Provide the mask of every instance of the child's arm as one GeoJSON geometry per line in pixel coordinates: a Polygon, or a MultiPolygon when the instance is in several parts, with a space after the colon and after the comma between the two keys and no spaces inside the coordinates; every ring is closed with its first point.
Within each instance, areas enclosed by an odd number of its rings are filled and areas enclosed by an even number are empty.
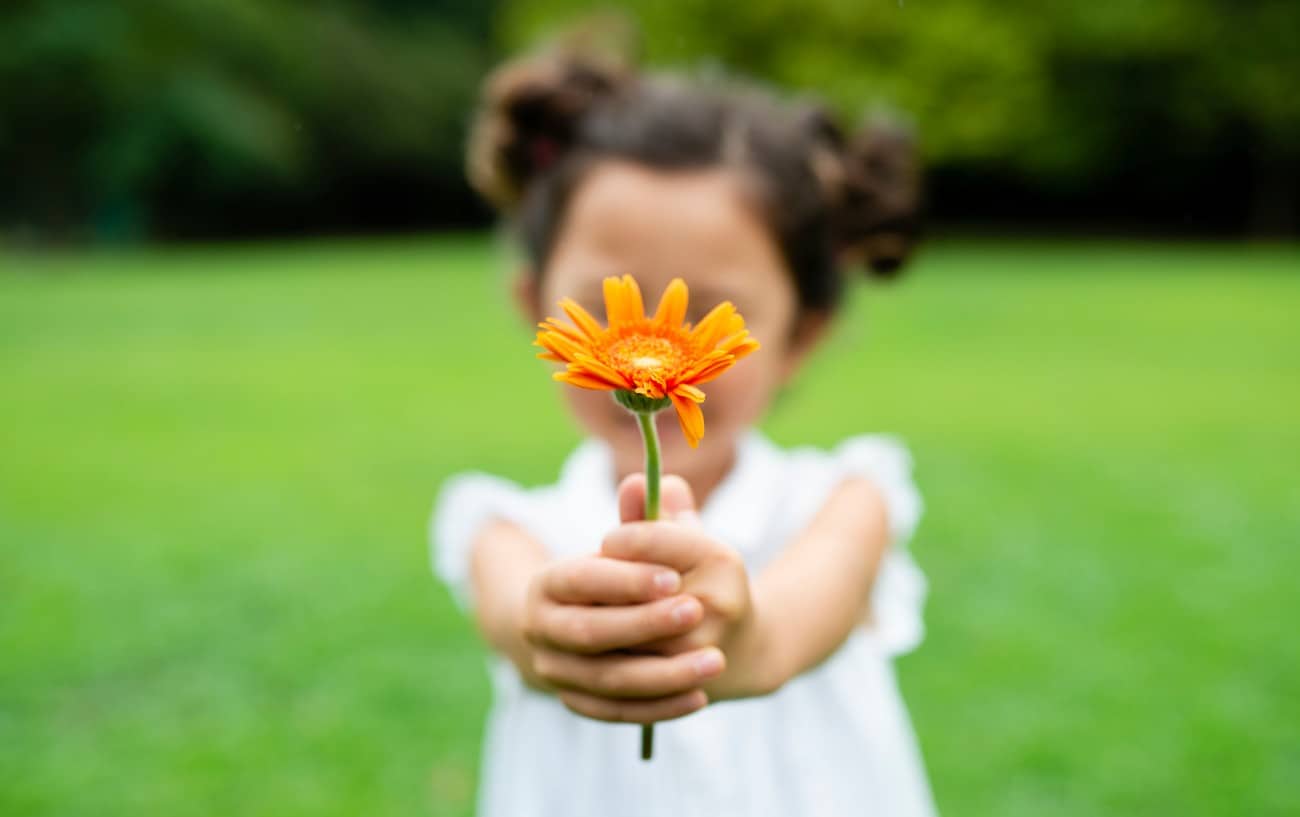
{"type": "MultiPolygon", "coordinates": [[[[692,526],[659,522],[625,524],[607,537],[602,551],[607,556],[669,565],[683,573],[686,591],[700,598],[706,609],[705,619],[692,633],[654,645],[667,654],[711,644],[719,646],[727,657],[727,671],[703,687],[713,701],[767,694],[825,659],[838,648],[867,611],[870,591],[888,539],[885,507],[879,491],[867,479],[853,478],[841,483],[802,534],[756,577],[749,579],[738,553],[692,526]]],[[[692,505],[685,483],[670,477],[664,481],[664,503],[692,505]],[[685,499],[670,500],[669,493],[685,493],[685,499]]],[[[634,507],[644,482],[630,478],[621,488],[634,496],[619,498],[634,507]]]]}
{"type": "MultiPolygon", "coordinates": [[[[842,482],[803,533],[751,583],[739,554],[691,525],[671,522],[630,522],[607,536],[600,555],[549,562],[541,545],[511,523],[501,522],[486,527],[474,544],[471,569],[480,628],[488,642],[514,662],[529,685],[556,693],[571,710],[596,719],[647,723],[688,714],[713,701],[767,694],[815,665],[839,647],[863,614],[887,538],[883,500],[873,485],[862,478],[842,482]],[[667,565],[681,581],[677,589],[657,589],[653,579],[667,565]]],[[[677,477],[664,477],[662,499],[665,514],[682,521],[694,508],[688,486],[677,477]]],[[[645,482],[638,474],[619,487],[623,519],[637,519],[645,482]]]]}
{"type": "Polygon", "coordinates": [[[885,505],[878,489],[865,478],[843,480],[801,535],[753,580],[756,615],[763,628],[765,651],[759,660],[765,663],[769,688],[773,689],[817,665],[839,648],[853,629],[869,615],[870,595],[889,537],[885,505]]]}
{"type": "Polygon", "coordinates": [[[699,658],[718,651],[705,645],[669,656],[628,656],[615,651],[645,643],[680,636],[700,623],[704,608],[694,596],[679,594],[683,580],[678,572],[655,564],[609,559],[597,555],[550,561],[542,545],[512,523],[501,521],[486,526],[474,542],[471,557],[471,574],[478,627],[489,644],[512,661],[529,686],[555,693],[573,710],[605,719],[650,722],[688,715],[707,703],[699,686],[722,671],[722,660],[702,673],[699,658]],[[579,665],[585,682],[573,681],[579,665]]]}

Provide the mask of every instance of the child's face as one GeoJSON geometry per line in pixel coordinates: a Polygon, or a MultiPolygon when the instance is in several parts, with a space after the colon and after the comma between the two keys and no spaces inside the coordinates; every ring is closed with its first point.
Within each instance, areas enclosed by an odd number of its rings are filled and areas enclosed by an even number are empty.
{"type": "MultiPolygon", "coordinates": [[[[728,468],[738,434],[758,421],[778,389],[795,370],[816,331],[795,331],[798,312],[795,288],[772,236],[745,199],[735,175],[723,170],[660,172],[612,160],[595,168],[574,192],[534,302],[542,313],[555,314],[555,305],[564,295],[573,298],[599,319],[604,317],[602,282],[608,276],[630,274],[639,282],[649,311],[672,278],[683,277],[691,293],[687,321],[696,322],[723,299],[734,303],[762,348],[704,387],[705,435],[698,449],[692,452],[679,429],[673,410],[657,414],[666,470],[709,482],[728,468]]],[[[605,392],[563,386],[564,395],[585,431],[610,443],[620,473],[641,469],[642,443],[634,420],[605,392]]]]}

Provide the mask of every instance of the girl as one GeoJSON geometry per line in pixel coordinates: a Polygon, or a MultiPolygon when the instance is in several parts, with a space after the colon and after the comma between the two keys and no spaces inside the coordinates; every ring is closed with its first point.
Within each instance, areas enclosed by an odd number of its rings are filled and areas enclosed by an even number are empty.
{"type": "Polygon", "coordinates": [[[631,274],[652,297],[678,276],[689,285],[693,321],[722,299],[734,302],[764,347],[708,386],[706,436],[694,451],[673,427],[662,427],[664,521],[638,522],[644,487],[641,442],[634,420],[605,393],[562,386],[569,407],[588,437],[567,459],[555,484],[530,490],[484,474],[462,474],[445,484],[434,517],[435,566],[498,654],[490,669],[496,698],[487,728],[479,813],[493,817],[929,815],[934,808],[890,659],[920,642],[924,579],[904,549],[921,512],[906,451],[891,439],[867,435],[847,439],[832,452],[778,449],[754,427],[821,338],[845,288],[841,271],[859,263],[872,274],[895,275],[913,243],[919,186],[910,140],[896,131],[873,129],[848,137],[818,107],[790,105],[756,89],[662,76],[639,76],[617,64],[569,53],[507,64],[489,80],[470,151],[470,179],[515,220],[529,262],[516,290],[525,313],[538,321],[565,295],[602,316],[601,285],[606,276],[631,274]],[[638,759],[639,724],[658,722],[654,760],[638,759]]]}

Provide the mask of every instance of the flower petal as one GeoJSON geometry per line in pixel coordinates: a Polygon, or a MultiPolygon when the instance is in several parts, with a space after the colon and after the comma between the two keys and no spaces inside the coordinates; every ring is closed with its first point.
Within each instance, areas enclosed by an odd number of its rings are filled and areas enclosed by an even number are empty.
{"type": "Polygon", "coordinates": [[[600,379],[583,372],[565,370],[553,374],[553,379],[571,385],[593,390],[601,390],[612,391],[617,388],[600,379]]]}
{"type": "Polygon", "coordinates": [[[653,319],[656,323],[673,326],[680,326],[684,320],[688,306],[689,291],[685,283],[681,278],[674,278],[665,290],[661,298],[653,319]]]}
{"type": "Polygon", "coordinates": [[[640,290],[635,280],[629,275],[624,275],[621,279],[613,277],[605,278],[603,284],[607,318],[610,328],[644,320],[644,307],[640,290]]]}
{"type": "Polygon", "coordinates": [[[721,339],[731,334],[737,330],[731,328],[731,319],[735,314],[735,307],[730,301],[724,301],[711,310],[692,330],[692,339],[702,347],[709,350],[721,339]]]}
{"type": "Polygon", "coordinates": [[[724,369],[732,364],[733,359],[730,354],[718,350],[714,350],[704,355],[697,360],[677,379],[677,383],[693,384],[698,383],[701,373],[714,368],[721,363],[724,369]]]}
{"type": "Polygon", "coordinates": [[[570,324],[563,323],[554,318],[548,318],[545,321],[538,324],[539,330],[557,332],[580,344],[586,344],[588,338],[583,333],[570,324]]]}
{"type": "Polygon", "coordinates": [[[631,381],[624,373],[618,371],[584,351],[577,354],[570,368],[575,371],[585,371],[596,377],[611,383],[614,388],[627,389],[634,387],[631,381]]]}
{"type": "Polygon", "coordinates": [[[589,340],[597,340],[604,331],[594,317],[575,301],[569,298],[565,298],[560,301],[561,307],[567,315],[589,340]]]}
{"type": "Polygon", "coordinates": [[[728,359],[718,362],[703,371],[691,380],[692,384],[703,384],[712,381],[729,369],[734,365],[734,359],[728,359]]]}
{"type": "Polygon", "coordinates": [[[703,402],[706,396],[703,391],[690,384],[679,384],[673,391],[680,396],[685,397],[697,403],[703,402]]]}
{"type": "Polygon", "coordinates": [[[717,348],[730,354],[737,360],[761,348],[758,341],[750,337],[747,330],[742,330],[727,338],[718,344],[717,348]]]}
{"type": "Polygon", "coordinates": [[[586,347],[576,342],[567,336],[553,331],[545,331],[538,334],[535,345],[540,346],[560,360],[573,361],[577,355],[586,353],[586,347]]]}
{"type": "Polygon", "coordinates": [[[602,283],[607,319],[603,325],[578,303],[566,297],[559,304],[573,324],[550,318],[540,324],[535,345],[545,350],[538,357],[568,364],[567,370],[554,375],[557,380],[588,389],[629,391],[653,398],[670,397],[675,405],[682,428],[692,446],[697,445],[703,434],[703,415],[698,406],[706,396],[698,386],[721,375],[740,358],[760,348],[745,328],[745,321],[730,301],[719,304],[696,325],[684,323],[689,301],[688,287],[680,277],[669,282],[660,299],[653,317],[647,320],[640,287],[630,275],[606,278],[602,283]]]}
{"type": "Polygon", "coordinates": [[[704,434],[704,420],[702,411],[697,403],[686,397],[680,396],[676,392],[669,394],[677,414],[680,426],[689,445],[693,448],[697,447],[704,434]]]}

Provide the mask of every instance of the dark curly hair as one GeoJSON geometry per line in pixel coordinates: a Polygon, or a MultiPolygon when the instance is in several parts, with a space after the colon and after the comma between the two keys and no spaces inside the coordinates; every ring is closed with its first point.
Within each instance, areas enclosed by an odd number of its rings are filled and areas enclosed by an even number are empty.
{"type": "Polygon", "coordinates": [[[487,79],[469,147],[467,170],[475,187],[514,220],[535,274],[542,275],[571,197],[589,171],[603,160],[622,159],[665,171],[731,167],[757,184],[759,211],[773,233],[792,276],[802,309],[827,311],[837,305],[843,292],[843,268],[859,264],[872,276],[895,277],[916,243],[919,229],[920,175],[913,139],[905,129],[876,123],[847,135],[824,106],[808,102],[788,102],[757,86],[726,80],[658,74],[639,75],[621,61],[588,54],[555,52],[506,64],[487,79]]]}

